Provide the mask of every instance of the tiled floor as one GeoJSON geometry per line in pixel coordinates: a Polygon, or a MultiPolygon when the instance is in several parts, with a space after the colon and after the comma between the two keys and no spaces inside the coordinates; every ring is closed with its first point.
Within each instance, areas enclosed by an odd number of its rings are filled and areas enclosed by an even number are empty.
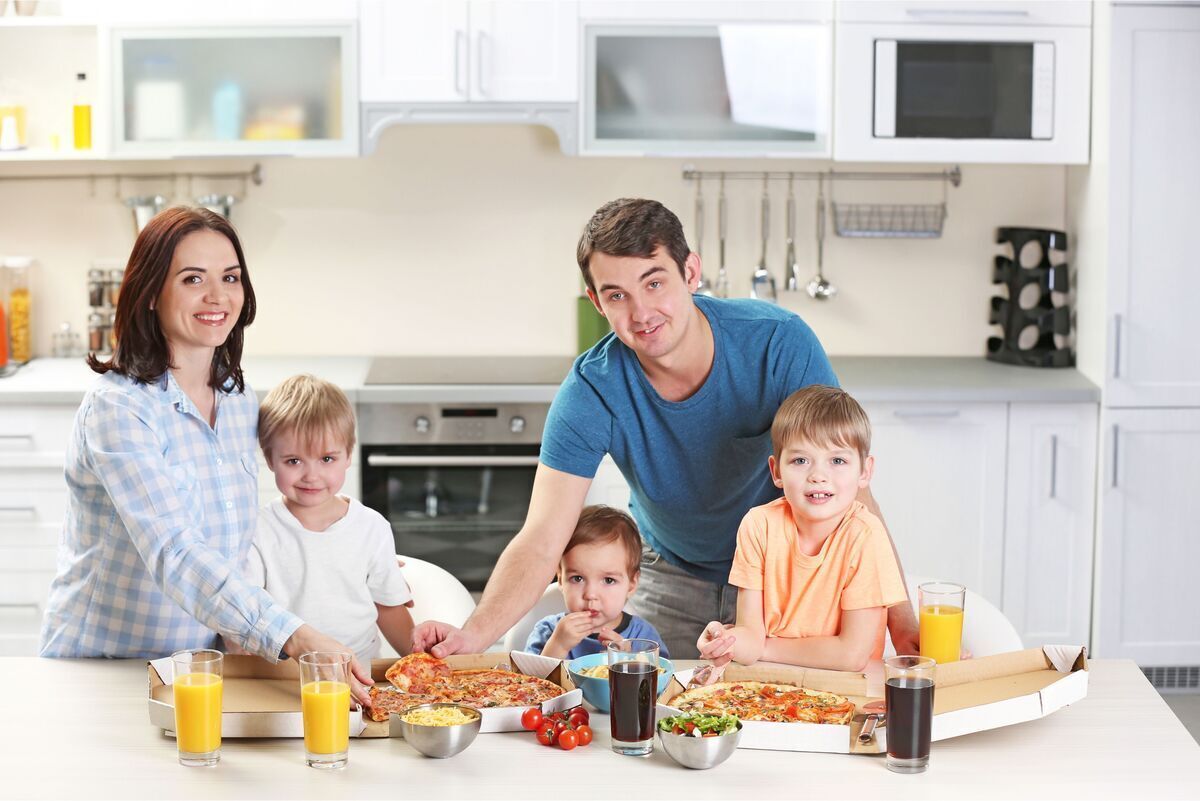
{"type": "Polygon", "coordinates": [[[1200,744],[1200,693],[1164,693],[1162,697],[1196,740],[1200,744]]]}

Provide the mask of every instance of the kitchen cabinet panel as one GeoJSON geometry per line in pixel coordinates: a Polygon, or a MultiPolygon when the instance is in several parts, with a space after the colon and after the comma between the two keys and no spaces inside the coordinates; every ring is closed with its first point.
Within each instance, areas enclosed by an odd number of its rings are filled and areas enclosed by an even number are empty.
{"type": "Polygon", "coordinates": [[[1050,644],[1089,644],[1091,611],[1097,424],[1098,407],[1094,404],[1011,404],[1009,417],[1003,611],[1020,633],[1027,648],[1050,644]]]}
{"type": "Polygon", "coordinates": [[[564,0],[471,0],[470,19],[473,40],[471,82],[471,99],[499,101],[575,102],[578,97],[578,50],[577,3],[564,0]]]}
{"type": "Polygon", "coordinates": [[[871,487],[900,556],[905,573],[961,583],[1000,607],[1002,599],[1007,403],[958,404],[865,404],[872,426],[872,451],[877,461],[871,487]]]}
{"type": "Polygon", "coordinates": [[[466,101],[469,96],[469,3],[465,0],[406,0],[386,2],[382,0],[363,0],[361,7],[360,39],[362,46],[362,102],[429,101],[466,101]]]}
{"type": "Polygon", "coordinates": [[[1102,419],[1105,465],[1100,477],[1103,530],[1097,545],[1095,655],[1107,658],[1132,658],[1141,666],[1200,665],[1200,607],[1191,588],[1200,559],[1200,539],[1197,535],[1197,522],[1200,518],[1200,494],[1196,490],[1196,478],[1200,473],[1200,409],[1106,410],[1102,419]]]}

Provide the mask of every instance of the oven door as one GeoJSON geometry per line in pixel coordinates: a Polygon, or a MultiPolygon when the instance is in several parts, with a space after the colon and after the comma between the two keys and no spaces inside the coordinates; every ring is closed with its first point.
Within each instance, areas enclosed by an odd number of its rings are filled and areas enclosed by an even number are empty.
{"type": "Polygon", "coordinates": [[[1090,28],[1082,27],[963,25],[881,25],[847,24],[838,28],[837,108],[834,159],[864,161],[1036,163],[1087,163],[1090,105],[1090,28]]]}
{"type": "Polygon", "coordinates": [[[362,502],[386,517],[392,526],[397,554],[431,562],[449,571],[473,592],[482,591],[501,552],[522,526],[527,513],[539,454],[539,445],[453,445],[363,446],[362,502]]]}

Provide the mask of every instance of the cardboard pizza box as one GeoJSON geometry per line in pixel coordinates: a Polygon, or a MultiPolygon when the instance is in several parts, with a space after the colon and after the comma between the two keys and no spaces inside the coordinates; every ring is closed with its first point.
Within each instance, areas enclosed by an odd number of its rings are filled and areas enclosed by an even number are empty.
{"type": "MultiPolygon", "coordinates": [[[[1046,646],[941,665],[937,669],[932,740],[939,740],[1037,719],[1087,696],[1087,650],[1081,646],[1046,646]]],[[[723,681],[755,681],[785,683],[844,695],[856,704],[856,713],[849,725],[745,721],[739,748],[863,754],[877,754],[886,751],[886,725],[879,728],[869,742],[862,744],[857,740],[865,720],[861,705],[883,697],[883,664],[875,663],[862,673],[825,671],[762,663],[750,667],[729,665],[723,681]]],[[[679,713],[669,702],[683,690],[693,671],[679,671],[661,697],[657,712],[660,718],[679,713]]]]}
{"type": "MultiPolygon", "coordinates": [[[[278,737],[303,738],[298,665],[294,660],[271,663],[257,656],[227,654],[224,659],[222,738],[278,737]]],[[[568,692],[543,704],[544,711],[556,711],[580,704],[581,695],[557,660],[519,652],[491,652],[482,654],[451,656],[445,660],[456,669],[490,668],[499,666],[547,679],[563,687],[568,692]]],[[[174,730],[173,688],[173,661],[167,657],[148,662],[148,704],[151,724],[169,733],[174,730]]],[[[378,723],[367,719],[358,710],[348,710],[350,736],[368,738],[400,736],[398,726],[393,734],[389,722],[378,723]]],[[[522,708],[483,709],[481,732],[519,730],[522,708]]],[[[372,674],[378,683],[387,683],[384,674],[395,659],[372,660],[372,674]]]]}

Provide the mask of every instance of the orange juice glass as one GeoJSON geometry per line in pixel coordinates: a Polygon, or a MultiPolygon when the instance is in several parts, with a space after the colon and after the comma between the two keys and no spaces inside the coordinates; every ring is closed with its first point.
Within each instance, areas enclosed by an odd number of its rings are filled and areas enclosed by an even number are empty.
{"type": "Polygon", "coordinates": [[[308,652],[299,658],[302,709],[306,762],[311,767],[322,769],[340,769],[347,765],[350,711],[350,654],[336,652],[308,652]]]}
{"type": "Polygon", "coordinates": [[[956,661],[960,659],[965,596],[965,589],[962,585],[948,582],[929,582],[919,586],[919,631],[921,656],[934,659],[939,664],[956,661]]]}
{"type": "Polygon", "coordinates": [[[187,650],[174,653],[173,699],[175,714],[175,727],[179,760],[182,765],[208,767],[216,765],[220,759],[223,676],[223,654],[214,650],[187,650]]]}

